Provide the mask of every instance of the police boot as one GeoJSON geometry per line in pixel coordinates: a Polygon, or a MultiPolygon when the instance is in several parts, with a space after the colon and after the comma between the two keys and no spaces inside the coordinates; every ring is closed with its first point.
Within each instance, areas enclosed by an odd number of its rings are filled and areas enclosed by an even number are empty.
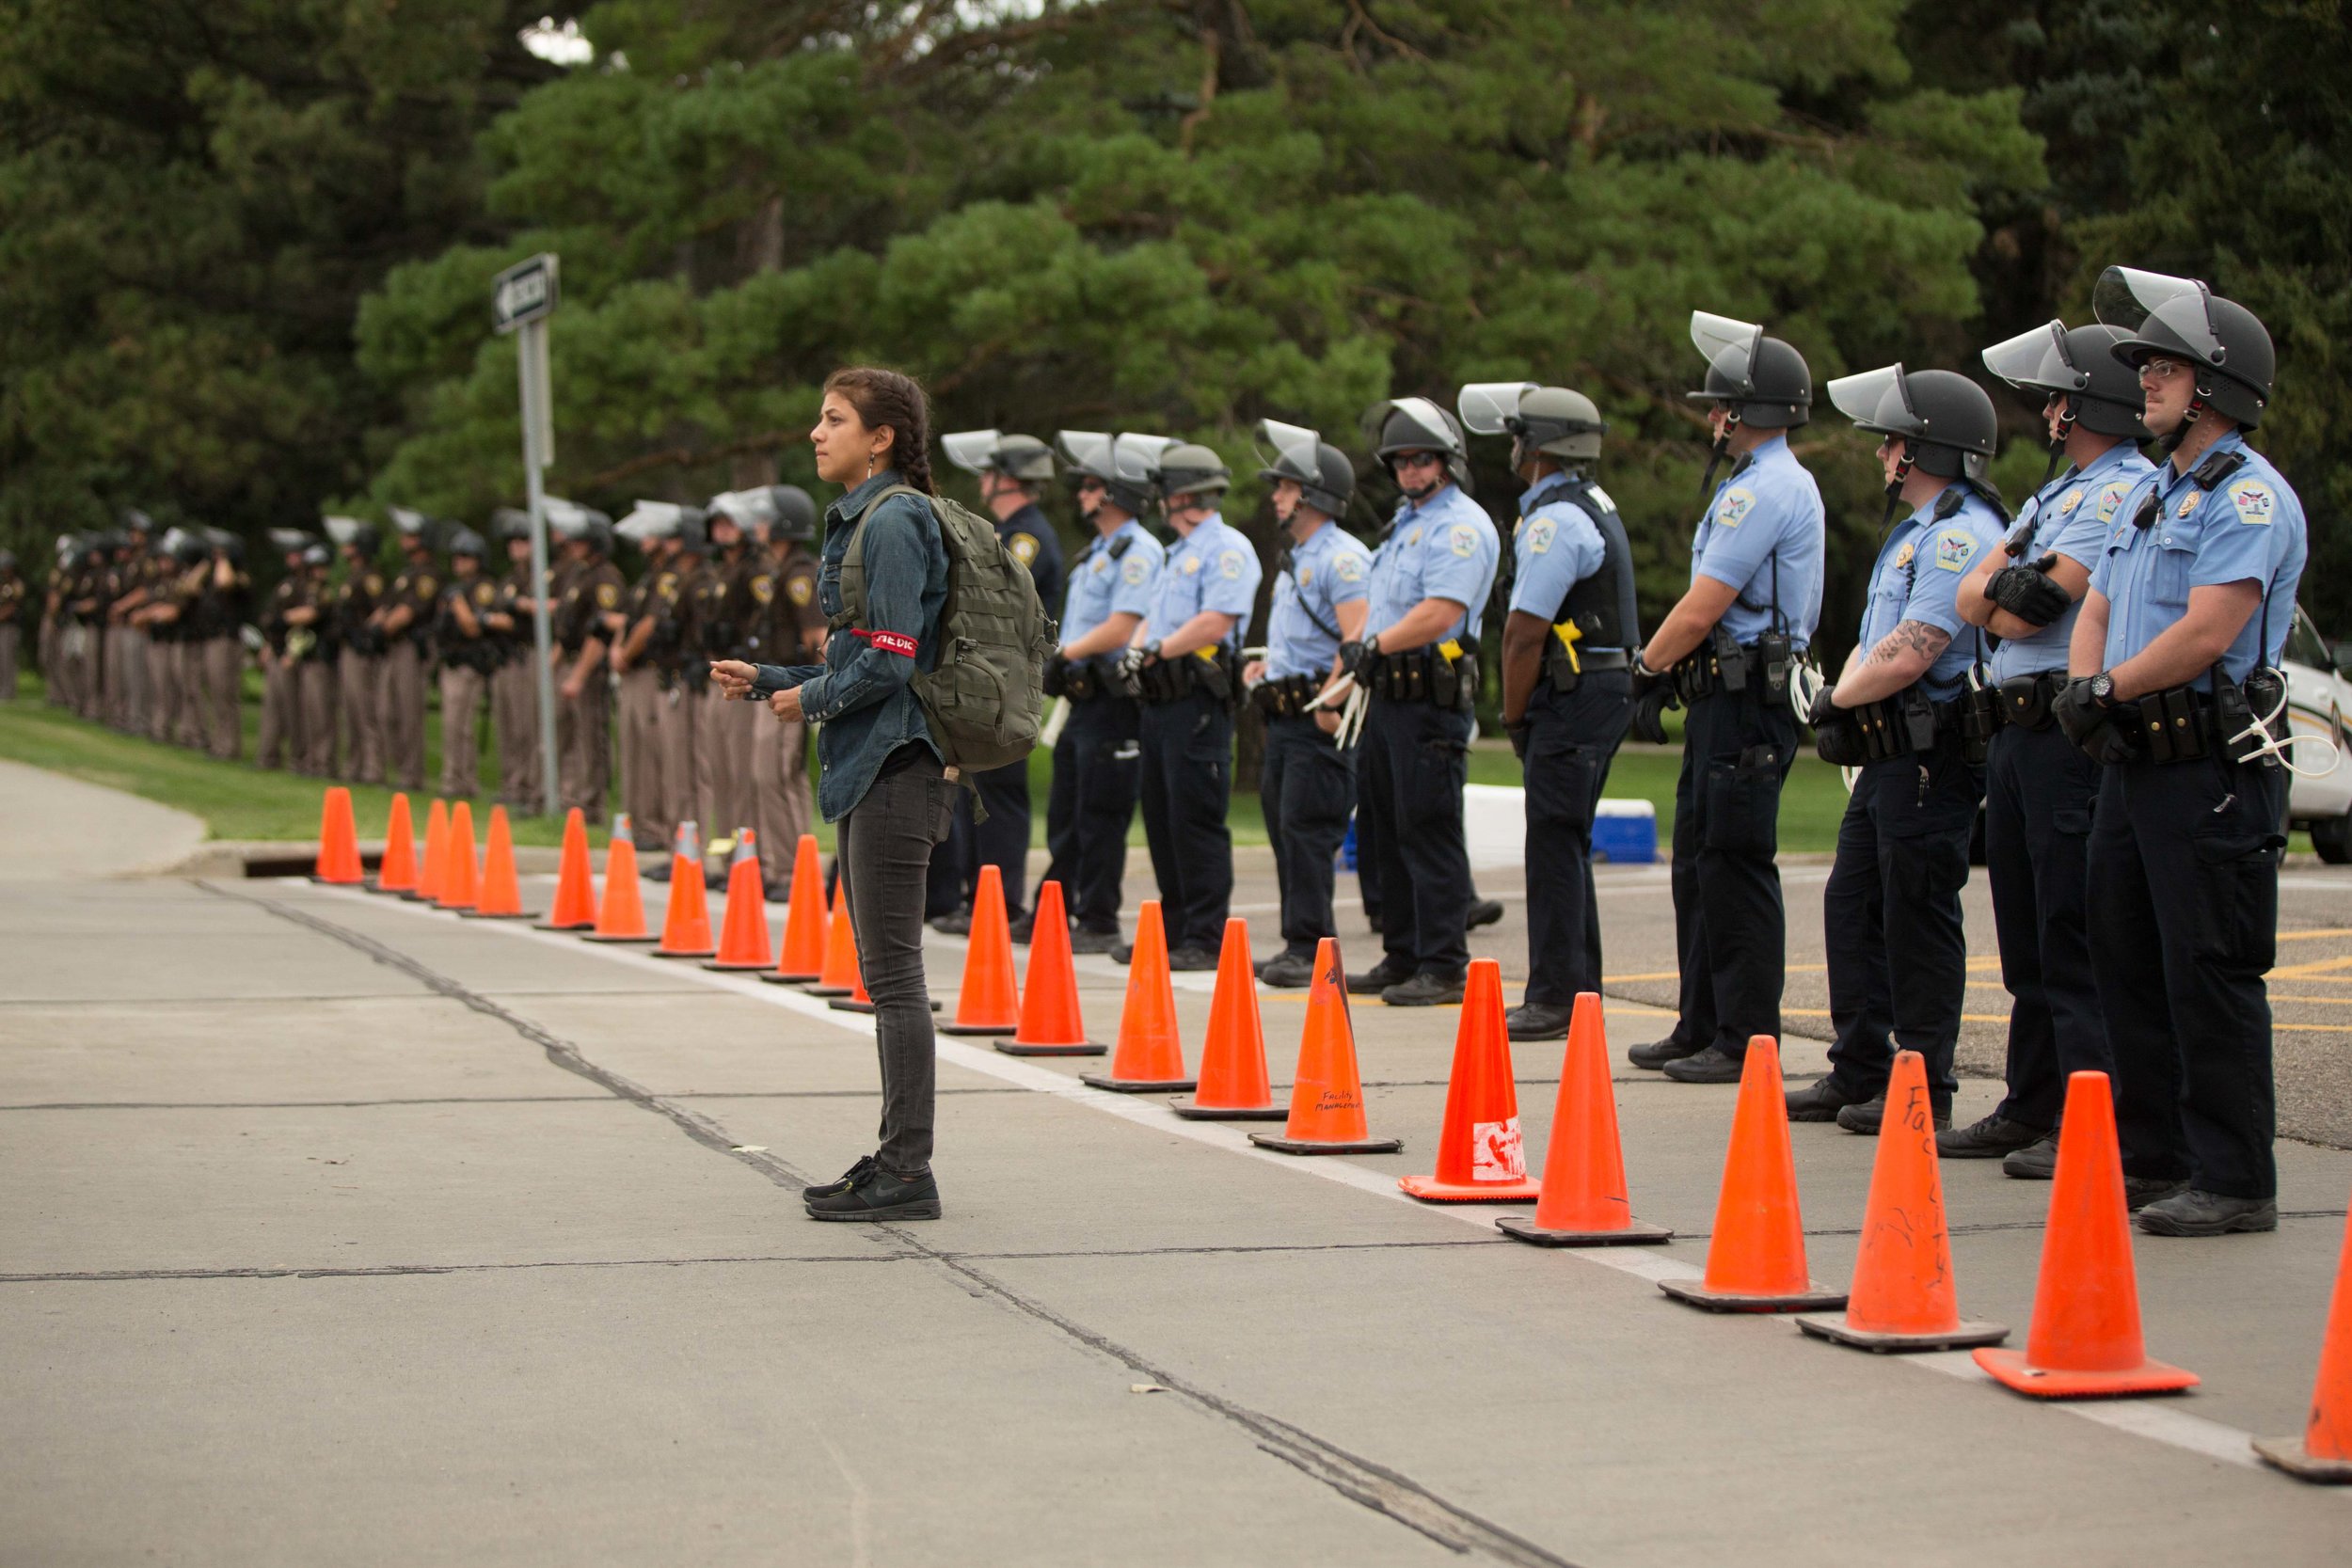
{"type": "Polygon", "coordinates": [[[1505,1015],[1508,1037],[1515,1040],[1540,1040],[1565,1038],[1572,1019],[1573,1009],[1567,1006],[1530,1002],[1509,1010],[1505,1015]]]}
{"type": "Polygon", "coordinates": [[[1081,927],[1071,933],[1071,946],[1073,954],[1116,954],[1126,946],[1116,930],[1101,931],[1081,927]]]}
{"type": "MultiPolygon", "coordinates": [[[[1846,1106],[1837,1111],[1835,1120],[1843,1130],[1865,1135],[1875,1136],[1880,1132],[1885,1112],[1885,1099],[1883,1093],[1869,1101],[1846,1106]]],[[[1948,1102],[1938,1104],[1931,1096],[1931,1108],[1933,1126],[1940,1132],[1949,1129],[1951,1120],[1948,1102]]]]}
{"type": "Polygon", "coordinates": [[[945,935],[957,936],[968,936],[971,928],[971,917],[967,911],[958,911],[934,917],[929,923],[933,929],[945,935]]]}
{"type": "Polygon", "coordinates": [[[1662,1069],[1665,1076],[1677,1082],[1694,1084],[1737,1084],[1744,1071],[1744,1055],[1734,1056],[1713,1046],[1666,1063],[1662,1069]]]}
{"type": "Polygon", "coordinates": [[[2004,1158],[2002,1167],[2006,1175],[2022,1180],[2050,1180],[2055,1177],[2058,1132],[2054,1128],[2046,1134],[2004,1158]]]}
{"type": "Polygon", "coordinates": [[[2180,1192],[2151,1199],[2137,1209],[2137,1225],[2145,1233],[2175,1237],[2207,1237],[2236,1231],[2260,1232],[2276,1230],[2279,1220],[2275,1198],[2239,1198],[2210,1193],[2184,1186],[2180,1192]]]}
{"type": "Polygon", "coordinates": [[[1500,901],[1488,899],[1477,899],[1472,902],[1469,910],[1466,924],[1467,929],[1474,929],[1498,923],[1502,919],[1504,911],[1503,906],[1500,901]]]}
{"type": "Polygon", "coordinates": [[[1652,1070],[1662,1069],[1668,1063],[1698,1054],[1705,1047],[1694,1044],[1686,1044],[1675,1036],[1671,1035],[1664,1039],[1629,1048],[1627,1053],[1628,1060],[1634,1067],[1652,1070]]]}
{"type": "Polygon", "coordinates": [[[1215,972],[1219,966],[1219,954],[1197,945],[1182,945],[1168,953],[1168,966],[1171,972],[1215,972]]]}
{"type": "Polygon", "coordinates": [[[1014,945],[1027,945],[1031,942],[1034,929],[1035,914],[1033,911],[1023,914],[1009,922],[1009,939],[1014,945]]]}
{"type": "Polygon", "coordinates": [[[1982,1159],[1999,1158],[2026,1148],[2043,1137],[2043,1132],[2003,1117],[1992,1113],[1965,1128],[1938,1132],[1936,1143],[1940,1158],[1982,1159]]]}
{"type": "Polygon", "coordinates": [[[1836,1083],[1833,1074],[1825,1074],[1806,1088],[1788,1092],[1787,1098],[1788,1115],[1792,1121],[1832,1121],[1846,1107],[1862,1103],[1864,1097],[1850,1092],[1836,1083]]]}
{"type": "Polygon", "coordinates": [[[1347,975],[1347,990],[1352,994],[1369,994],[1379,993],[1412,977],[1413,972],[1409,963],[1387,957],[1371,970],[1347,975]]]}
{"type": "Polygon", "coordinates": [[[1465,977],[1458,975],[1450,978],[1433,971],[1422,970],[1400,983],[1390,985],[1380,992],[1383,1002],[1390,1006],[1415,1006],[1454,1005],[1462,1002],[1465,992],[1465,977]]]}
{"type": "Polygon", "coordinates": [[[1302,989],[1311,985],[1313,977],[1313,964],[1311,957],[1286,951],[1258,967],[1256,974],[1260,982],[1269,987],[1279,989],[1302,989]]]}

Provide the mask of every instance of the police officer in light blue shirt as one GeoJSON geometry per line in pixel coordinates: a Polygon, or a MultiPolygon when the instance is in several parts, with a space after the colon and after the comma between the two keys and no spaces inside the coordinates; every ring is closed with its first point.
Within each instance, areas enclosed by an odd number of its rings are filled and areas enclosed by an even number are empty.
{"type": "Polygon", "coordinates": [[[1245,686],[1266,723],[1259,794],[1280,891],[1282,951],[1256,968],[1260,981],[1280,989],[1308,986],[1320,940],[1337,935],[1333,912],[1334,865],[1356,800],[1356,750],[1336,744],[1343,706],[1339,692],[1314,705],[1333,685],[1341,644],[1362,638],[1368,611],[1370,558],[1363,546],[1339,525],[1356,487],[1354,462],[1311,430],[1269,420],[1259,426],[1260,478],[1271,483],[1271,504],[1284,531],[1285,547],[1278,562],[1267,620],[1265,657],[1243,669],[1245,686]]]}
{"type": "Polygon", "coordinates": [[[2276,361],[2268,332],[2252,313],[2192,280],[2112,267],[2093,292],[2099,320],[2125,333],[2112,352],[2138,372],[2147,424],[2168,457],[2123,499],[2091,578],[2070,648],[2071,680],[2055,704],[2061,727],[2103,767],[2089,850],[2092,968],[2118,1069],[2118,1122],[2127,1190],[2142,1230],[2165,1236],[2206,1236],[2277,1227],[2270,1018],[2264,975],[2273,963],[2287,782],[2273,747],[2285,731],[2280,659],[2306,556],[2305,518],[2296,491],[2245,438],[2265,413],[2276,361]]]}
{"type": "Polygon", "coordinates": [[[1986,862],[2004,983],[2010,993],[2006,1097],[1986,1117],[1936,1135],[1944,1158],[2002,1158],[2009,1175],[2048,1180],[2056,1169],[2056,1132],[2067,1083],[2074,1071],[2114,1071],[2089,958],[2087,842],[2098,784],[2097,768],[2058,728],[2050,705],[2067,679],[2068,644],[2089,579],[2127,494],[2151,467],[2137,445],[2147,438],[2137,377],[2110,353],[2122,333],[2097,325],[2070,329],[2055,320],[1983,351],[1991,372],[2041,398],[2053,465],[2068,464],[2026,503],[2002,551],[1983,552],[1963,583],[1957,604],[1963,620],[1999,639],[1990,662],[2004,721],[1988,749],[1985,821],[1986,862]]]}
{"type": "Polygon", "coordinates": [[[1831,382],[1828,395],[1861,429],[1878,434],[1890,515],[1904,504],[1913,510],[1885,535],[1873,569],[1858,642],[1836,684],[1820,693],[1811,716],[1823,760],[1858,768],[1824,896],[1824,930],[1833,1028],[1832,1072],[1787,1098],[1792,1120],[1836,1120],[1851,1132],[1878,1133],[1895,1050],[1913,1049],[1925,1056],[1931,1111],[1937,1127],[1948,1126],[1967,961],[1960,895],[1969,871],[1968,847],[1982,792],[1981,757],[1972,760],[1963,733],[1963,690],[1983,639],[1957,611],[1959,588],[1979,558],[1999,549],[2008,521],[1984,479],[1995,449],[1997,419],[1989,396],[1963,374],[1892,366],[1831,382]]]}
{"type": "Polygon", "coordinates": [[[1631,545],[1611,497],[1591,478],[1606,427],[1593,400],[1565,388],[1502,382],[1465,387],[1456,401],[1465,424],[1472,433],[1510,435],[1512,469],[1525,483],[1514,541],[1514,573],[1502,638],[1501,718],[1523,768],[1530,971],[1522,1004],[1506,1016],[1511,1038],[1558,1038],[1568,1032],[1578,993],[1601,990],[1601,942],[1591,861],[1592,822],[1629,718],[1629,665],[1640,640],[1631,545]]]}
{"type": "Polygon", "coordinates": [[[1716,442],[1700,488],[1710,495],[1692,543],[1691,586],[1638,652],[1630,685],[1635,737],[1663,744],[1661,707],[1678,700],[1687,711],[1673,831],[1672,885],[1680,969],[1679,1018],[1666,1038],[1629,1049],[1629,1061],[1685,1083],[1737,1083],[1751,1037],[1779,1035],[1787,947],[1785,911],[1775,857],[1779,796],[1797,750],[1797,719],[1786,691],[1788,670],[1813,638],[1820,605],[1825,526],[1819,486],[1790,451],[1786,432],[1810,421],[1810,370],[1796,349],[1755,325],[1694,310],[1691,337],[1708,363],[1704,387],[1687,397],[1707,405],[1716,442]],[[1712,479],[1724,457],[1738,458],[1734,471],[1717,486],[1712,479]]]}
{"type": "Polygon", "coordinates": [[[1142,625],[1136,630],[1122,673],[1136,685],[1141,700],[1141,798],[1147,841],[1158,887],[1171,970],[1210,972],[1217,967],[1233,880],[1231,837],[1226,819],[1230,802],[1233,712],[1240,697],[1239,648],[1263,574],[1254,544],[1222,519],[1216,503],[1231,484],[1230,469],[1211,448],[1182,442],[1158,452],[1154,469],[1168,521],[1179,538],[1166,557],[1142,625]]]}
{"type": "MultiPolygon", "coordinates": [[[[1143,465],[1167,440],[1157,436],[1063,431],[1056,437],[1081,516],[1094,536],[1071,562],[1060,624],[1063,643],[1045,670],[1047,693],[1069,702],[1069,717],[1054,746],[1054,772],[1047,809],[1050,863],[1042,879],[1061,885],[1075,953],[1111,953],[1121,943],[1119,918],[1127,838],[1140,786],[1140,709],[1116,678],[1117,666],[1148,609],[1165,552],[1138,521],[1151,503],[1143,465]],[[1129,449],[1132,479],[1119,462],[1121,445],[1129,449]]],[[[1013,925],[1014,941],[1029,941],[1032,921],[1013,925]]]]}
{"type": "Polygon", "coordinates": [[[1444,1005],[1461,1001],[1469,958],[1467,927],[1473,895],[1462,816],[1468,748],[1478,685],[1480,621],[1497,572],[1500,549],[1494,524],[1464,490],[1469,472],[1463,435],[1453,415],[1424,398],[1404,398],[1375,407],[1380,455],[1406,497],[1372,562],[1366,638],[1343,651],[1347,670],[1371,691],[1359,758],[1359,813],[1366,819],[1382,895],[1384,958],[1371,970],[1347,977],[1350,990],[1378,992],[1391,1006],[1444,1005]]]}

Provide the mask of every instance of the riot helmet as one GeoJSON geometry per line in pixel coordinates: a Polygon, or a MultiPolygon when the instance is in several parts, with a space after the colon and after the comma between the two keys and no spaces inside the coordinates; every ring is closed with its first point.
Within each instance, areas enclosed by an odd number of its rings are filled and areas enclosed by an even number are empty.
{"type": "Polygon", "coordinates": [[[403,548],[430,550],[434,547],[438,531],[436,521],[426,514],[413,509],[395,505],[386,508],[395,532],[400,536],[403,548]]]}
{"type": "Polygon", "coordinates": [[[125,531],[132,534],[151,535],[154,530],[151,515],[145,511],[136,507],[127,507],[122,510],[119,520],[125,531]]]}
{"type": "Polygon", "coordinates": [[[998,473],[1029,486],[1051,482],[1056,472],[1053,454],[1044,443],[1030,436],[986,430],[949,434],[942,437],[943,451],[952,465],[973,474],[998,473]]]}
{"type": "Polygon", "coordinates": [[[1427,451],[1438,454],[1451,480],[1468,494],[1472,489],[1464,436],[1455,417],[1425,397],[1390,399],[1369,409],[1363,422],[1367,430],[1375,434],[1375,453],[1394,477],[1394,456],[1406,451],[1427,451]]]}
{"type": "Polygon", "coordinates": [[[551,496],[544,499],[543,506],[550,531],[566,543],[584,543],[595,555],[610,555],[613,541],[612,521],[607,515],[566,499],[551,496]]]}
{"type": "Polygon", "coordinates": [[[1972,380],[1954,372],[1936,370],[1908,372],[1900,363],[1833,380],[1826,388],[1832,403],[1859,428],[1902,444],[1903,452],[1894,489],[1913,467],[1933,475],[1964,481],[1984,489],[1997,440],[1997,418],[1989,395],[1972,380]]]}
{"type": "Polygon", "coordinates": [[[526,510],[509,507],[501,507],[493,510],[490,520],[491,534],[501,539],[528,539],[531,533],[530,515],[526,510]]]}
{"type": "Polygon", "coordinates": [[[469,528],[459,525],[453,531],[446,546],[447,553],[453,560],[459,557],[471,557],[478,564],[486,557],[487,544],[481,535],[469,528]]]}
{"type": "Polygon", "coordinates": [[[2136,371],[2148,357],[2161,356],[2186,361],[2197,380],[2188,418],[2169,439],[2176,441],[2206,405],[2246,429],[2257,428],[2270,397],[2276,366],[2273,341],[2260,320],[2237,303],[2213,294],[2202,281],[2110,265],[2094,287],[2093,305],[2098,321],[2123,333],[2111,348],[2112,356],[2136,371]]]}
{"type": "Polygon", "coordinates": [[[1258,477],[1270,482],[1288,480],[1299,484],[1302,503],[1335,520],[1343,516],[1354,493],[1357,479],[1353,463],[1343,451],[1325,443],[1313,430],[1268,419],[1259,422],[1256,446],[1263,464],[1258,477]]]}
{"type": "Polygon", "coordinates": [[[686,509],[671,502],[641,499],[635,503],[633,510],[614,526],[615,536],[648,551],[657,541],[678,537],[686,509]]]}
{"type": "Polygon", "coordinates": [[[1219,497],[1231,488],[1231,469],[1213,449],[1199,443],[1173,443],[1157,454],[1157,477],[1164,506],[1173,508],[1186,500],[1214,509],[1219,497]]]}
{"type": "Polygon", "coordinates": [[[312,541],[312,536],[300,530],[274,527],[267,531],[267,537],[273,548],[283,556],[304,551],[312,541]]]}
{"type": "Polygon", "coordinates": [[[331,564],[332,555],[328,546],[323,542],[310,544],[302,552],[301,560],[305,566],[325,569],[331,564]]]}
{"type": "Polygon", "coordinates": [[[374,557],[379,546],[380,536],[374,525],[364,520],[343,516],[325,516],[323,526],[329,539],[337,546],[355,549],[363,557],[374,557]]]}
{"type": "Polygon", "coordinates": [[[1602,436],[1608,429],[1592,399],[1571,389],[1524,382],[1465,385],[1456,397],[1462,422],[1470,432],[1484,435],[1508,434],[1513,437],[1512,468],[1518,469],[1538,453],[1556,457],[1570,465],[1595,462],[1600,455],[1602,436]]]}
{"type": "Polygon", "coordinates": [[[243,566],[246,555],[245,542],[241,536],[231,531],[216,528],[209,528],[204,531],[204,541],[210,553],[226,557],[232,565],[243,566]]]}
{"type": "Polygon", "coordinates": [[[1066,469],[1064,477],[1075,488],[1089,477],[1103,484],[1108,502],[1130,516],[1140,518],[1150,509],[1152,488],[1157,483],[1156,462],[1158,452],[1173,443],[1168,437],[1136,434],[1110,435],[1104,433],[1067,430],[1058,432],[1055,441],[1066,469]]]}
{"type": "Polygon", "coordinates": [[[2053,320],[1982,351],[1981,358],[1988,371],[2014,388],[2065,400],[2062,422],[2136,442],[2151,438],[2140,418],[2143,398],[2136,376],[2111,351],[2126,336],[2121,329],[2100,324],[2068,329],[2061,321],[2053,320]]]}
{"type": "Polygon", "coordinates": [[[1685,394],[1691,402],[1729,404],[1738,422],[1756,428],[1788,430],[1809,422],[1811,387],[1809,368],[1801,354],[1784,341],[1767,336],[1761,325],[1694,309],[1691,322],[1691,340],[1708,364],[1705,388],[1685,394]]]}
{"type": "Polygon", "coordinates": [[[17,557],[13,551],[0,546],[0,572],[14,572],[17,568],[17,557]]]}
{"type": "Polygon", "coordinates": [[[724,493],[712,498],[706,508],[710,517],[725,516],[746,531],[760,531],[768,541],[789,540],[806,542],[815,538],[817,515],[813,499],[799,486],[778,484],[724,493]]]}
{"type": "Polygon", "coordinates": [[[174,558],[182,566],[195,566],[206,561],[212,552],[212,547],[203,531],[181,531],[173,553],[174,558]]]}

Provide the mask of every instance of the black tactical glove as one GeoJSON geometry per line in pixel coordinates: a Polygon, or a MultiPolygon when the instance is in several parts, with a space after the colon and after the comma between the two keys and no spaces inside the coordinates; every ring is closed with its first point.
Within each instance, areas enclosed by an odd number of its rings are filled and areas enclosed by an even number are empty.
{"type": "Polygon", "coordinates": [[[1638,704],[1652,691],[1670,685],[1670,676],[1665,673],[1652,670],[1646,665],[1642,649],[1635,649],[1629,673],[1629,698],[1638,704]]]}
{"type": "Polygon", "coordinates": [[[1531,725],[1523,719],[1516,723],[1505,723],[1504,729],[1516,757],[1524,764],[1527,758],[1531,725]]]}
{"type": "Polygon", "coordinates": [[[1041,676],[1042,695],[1048,699],[1059,698],[1067,693],[1067,675],[1069,664],[1066,658],[1057,652],[1045,658],[1041,676]]]}
{"type": "Polygon", "coordinates": [[[1677,705],[1672,688],[1661,681],[1632,698],[1628,733],[1634,738],[1651,744],[1664,745],[1668,740],[1661,715],[1668,707],[1677,705]]]}
{"type": "Polygon", "coordinates": [[[1985,586],[1985,596],[2001,610],[2037,627],[2047,626],[2060,617],[2074,600],[2047,575],[2058,560],[2053,552],[2030,563],[2010,565],[1993,574],[1985,586]]]}
{"type": "Polygon", "coordinates": [[[2127,703],[2103,705],[2093,691],[2095,676],[2073,678],[2062,688],[2051,705],[2051,712],[2067,736],[2094,762],[2105,765],[2135,761],[2141,755],[2137,705],[2127,703]]]}
{"type": "Polygon", "coordinates": [[[1132,646],[1122,650],[1109,673],[1110,684],[1124,695],[1131,697],[1140,697],[1140,673],[1146,664],[1146,649],[1132,646]]]}
{"type": "Polygon", "coordinates": [[[1343,641],[1339,653],[1340,665],[1343,672],[1354,677],[1358,685],[1369,689],[1371,665],[1376,657],[1370,642],[1363,641],[1343,641]]]}
{"type": "Polygon", "coordinates": [[[1817,695],[1805,721],[1814,730],[1817,753],[1823,761],[1838,767],[1859,767],[1867,760],[1867,749],[1861,730],[1849,710],[1836,705],[1832,697],[1833,689],[1825,687],[1817,695]]]}

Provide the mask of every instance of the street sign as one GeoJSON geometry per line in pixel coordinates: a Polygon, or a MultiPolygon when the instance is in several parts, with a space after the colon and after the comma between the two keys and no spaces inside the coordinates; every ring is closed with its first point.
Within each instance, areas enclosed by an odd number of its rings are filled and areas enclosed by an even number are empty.
{"type": "Polygon", "coordinates": [[[493,310],[495,331],[503,334],[550,314],[556,304],[558,292],[558,258],[552,253],[541,253],[499,274],[494,285],[493,310]]]}

